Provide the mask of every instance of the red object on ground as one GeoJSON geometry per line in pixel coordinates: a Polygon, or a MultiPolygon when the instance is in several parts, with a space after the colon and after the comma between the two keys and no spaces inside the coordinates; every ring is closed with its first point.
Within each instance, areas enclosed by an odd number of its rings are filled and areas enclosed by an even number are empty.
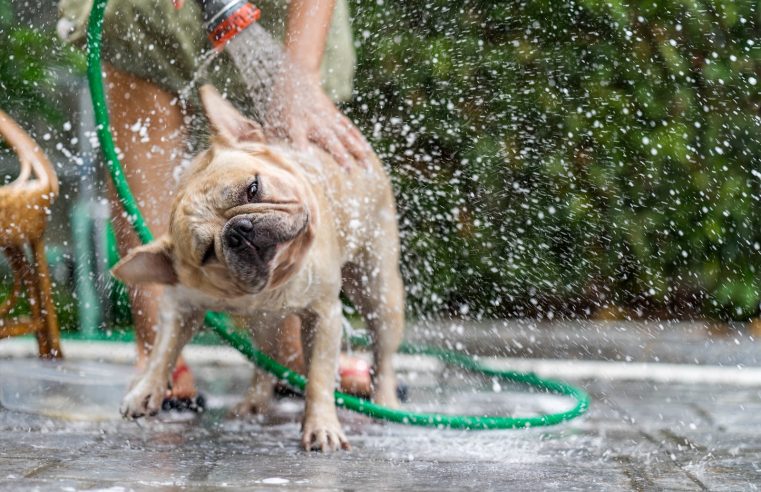
{"type": "Polygon", "coordinates": [[[362,359],[342,354],[339,363],[339,368],[340,384],[342,391],[354,395],[368,397],[371,393],[371,368],[369,363],[362,359]]]}

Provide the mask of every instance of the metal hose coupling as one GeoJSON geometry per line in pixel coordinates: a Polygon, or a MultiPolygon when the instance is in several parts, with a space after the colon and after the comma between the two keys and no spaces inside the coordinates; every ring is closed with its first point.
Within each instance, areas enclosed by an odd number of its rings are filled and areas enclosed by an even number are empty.
{"type": "Polygon", "coordinates": [[[208,38],[214,48],[220,50],[234,37],[259,19],[261,15],[261,10],[245,0],[197,0],[203,10],[203,25],[207,33],[208,38]]]}

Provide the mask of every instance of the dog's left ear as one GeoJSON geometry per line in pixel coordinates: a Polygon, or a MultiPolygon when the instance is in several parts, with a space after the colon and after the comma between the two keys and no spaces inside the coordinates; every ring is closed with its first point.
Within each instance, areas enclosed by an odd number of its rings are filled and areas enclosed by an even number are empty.
{"type": "Polygon", "coordinates": [[[230,146],[247,142],[266,142],[262,127],[256,122],[244,116],[211,85],[207,84],[199,89],[204,112],[209,121],[215,137],[230,146]]]}
{"type": "Polygon", "coordinates": [[[128,285],[155,284],[173,285],[177,283],[178,278],[172,262],[172,246],[169,236],[165,235],[149,244],[134,248],[111,269],[111,274],[128,285]]]}

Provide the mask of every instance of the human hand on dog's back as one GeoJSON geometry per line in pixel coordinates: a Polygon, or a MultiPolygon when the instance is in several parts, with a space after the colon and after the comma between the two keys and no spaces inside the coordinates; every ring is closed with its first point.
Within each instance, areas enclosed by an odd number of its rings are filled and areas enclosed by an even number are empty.
{"type": "MultiPolygon", "coordinates": [[[[357,128],[336,106],[329,96],[323,91],[320,81],[320,68],[336,0],[290,0],[288,7],[287,26],[285,36],[285,64],[277,70],[278,74],[274,81],[270,78],[271,88],[267,98],[269,107],[259,108],[263,126],[266,134],[277,139],[288,140],[297,148],[304,150],[313,144],[330,154],[337,163],[347,170],[357,165],[369,167],[374,154],[368,142],[357,128]]],[[[171,0],[176,8],[181,8],[185,0],[171,0]]]]}
{"type": "Polygon", "coordinates": [[[340,111],[320,87],[319,83],[309,75],[296,73],[290,72],[279,78],[273,93],[273,100],[282,101],[282,107],[278,108],[265,123],[265,133],[275,137],[289,139],[296,148],[305,149],[314,144],[326,151],[347,171],[359,164],[367,169],[373,152],[370,146],[354,124],[340,111]]]}
{"type": "Polygon", "coordinates": [[[348,169],[356,162],[368,168],[372,149],[355,125],[340,111],[320,87],[320,66],[330,26],[335,0],[292,0],[289,5],[285,43],[286,52],[290,61],[298,68],[295,73],[288,70],[276,88],[286,105],[283,111],[285,121],[281,122],[293,143],[298,147],[304,148],[311,142],[329,153],[339,164],[348,169]]]}

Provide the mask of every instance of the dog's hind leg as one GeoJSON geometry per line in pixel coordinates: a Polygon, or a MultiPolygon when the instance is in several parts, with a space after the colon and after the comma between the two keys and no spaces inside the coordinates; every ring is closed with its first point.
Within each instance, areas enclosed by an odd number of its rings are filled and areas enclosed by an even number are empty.
{"type": "Polygon", "coordinates": [[[273,397],[274,388],[277,381],[274,377],[260,369],[255,368],[252,378],[252,382],[243,399],[231,409],[230,416],[237,417],[244,417],[254,415],[266,414],[269,410],[273,397]]]}
{"type": "Polygon", "coordinates": [[[365,257],[360,264],[347,264],[343,270],[343,291],[355,305],[364,319],[373,341],[374,368],[373,373],[373,399],[376,403],[394,408],[399,406],[396,391],[396,380],[392,360],[402,340],[404,329],[404,288],[398,265],[398,253],[391,249],[374,251],[365,257]]]}
{"type": "MultiPolygon", "coordinates": [[[[229,414],[238,417],[267,413],[272,402],[274,389],[277,379],[262,369],[254,368],[252,382],[243,400],[233,407],[229,414]]],[[[284,321],[283,316],[267,313],[263,313],[255,318],[250,318],[248,324],[258,348],[272,358],[277,358],[278,348],[279,332],[284,321]]]]}

